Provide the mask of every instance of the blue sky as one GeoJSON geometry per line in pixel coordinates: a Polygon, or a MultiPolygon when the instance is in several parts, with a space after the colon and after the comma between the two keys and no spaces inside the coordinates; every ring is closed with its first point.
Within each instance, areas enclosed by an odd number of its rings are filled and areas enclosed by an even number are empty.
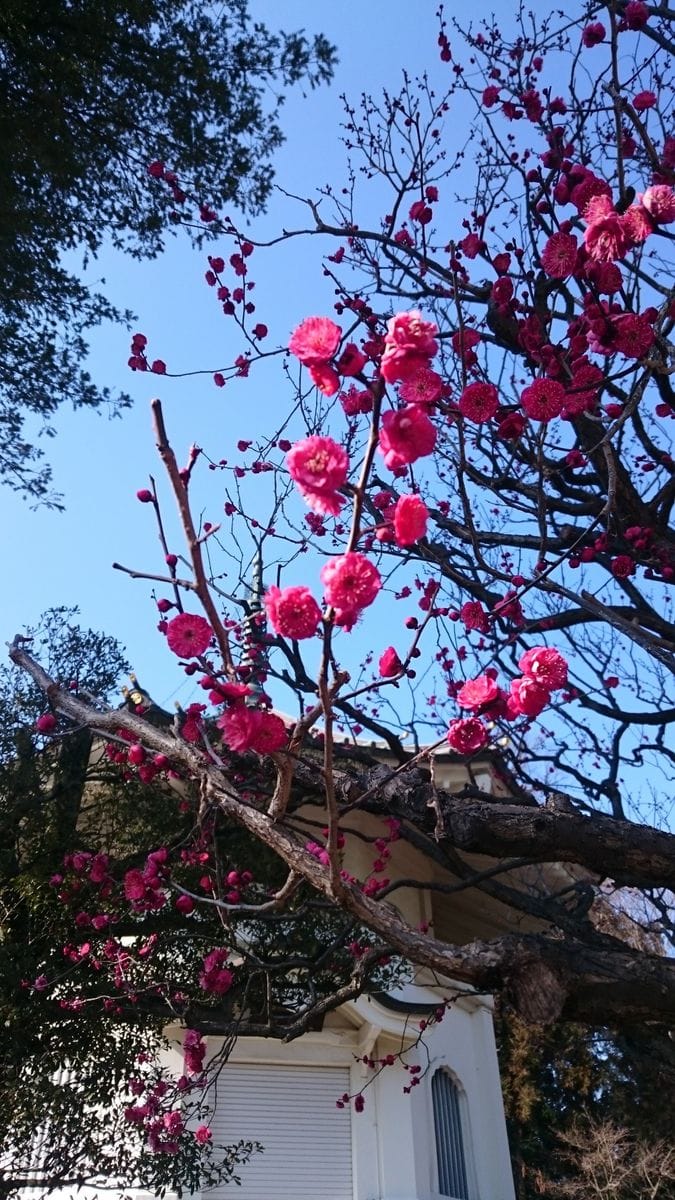
{"type": "MultiPolygon", "coordinates": [[[[2,553],[9,579],[2,615],[2,637],[7,640],[51,605],[79,605],[82,623],[116,635],[127,648],[134,667],[161,704],[177,697],[184,704],[195,694],[192,684],[177,674],[155,629],[156,614],[148,583],[131,580],[110,568],[114,559],[135,568],[162,570],[162,561],[149,506],[140,505],[134,496],[153,472],[160,481],[162,472],[153,447],[148,404],[154,394],[162,399],[171,438],[180,457],[194,440],[217,458],[231,458],[237,439],[269,426],[288,399],[277,367],[219,391],[209,375],[175,380],[131,373],[126,366],[130,333],[123,327],[107,326],[92,339],[91,370],[98,383],[130,391],[135,406],[112,421],[104,414],[63,409],[55,420],[56,438],[44,441],[57,488],[63,493],[67,511],[30,510],[25,501],[3,491],[2,553]]],[[[428,69],[441,88],[448,68],[438,61],[435,3],[418,5],[412,20],[410,7],[380,0],[367,4],[344,0],[338,5],[311,5],[305,0],[252,0],[252,12],[272,25],[323,31],[338,47],[340,61],[333,86],[306,95],[291,94],[281,117],[288,141],[275,160],[278,183],[298,195],[311,195],[321,184],[338,182],[344,177],[345,153],[339,139],[342,90],[355,101],[364,89],[377,94],[385,84],[392,91],[399,85],[403,66],[412,74],[428,69]]],[[[165,358],[170,370],[185,371],[222,366],[240,349],[238,331],[221,315],[213,293],[203,284],[206,254],[192,250],[182,236],[154,263],[138,263],[113,252],[103,252],[88,275],[117,303],[139,315],[135,328],[148,335],[150,357],[165,358]]],[[[295,324],[310,312],[331,312],[332,292],[320,275],[320,249],[316,240],[256,257],[254,275],[258,281],[260,316],[270,326],[269,344],[284,344],[295,324]]],[[[256,230],[276,231],[283,222],[305,222],[297,207],[277,197],[256,230]]],[[[204,481],[205,519],[219,520],[222,500],[217,481],[207,471],[204,481]]],[[[173,504],[165,489],[168,513],[173,504]]]]}

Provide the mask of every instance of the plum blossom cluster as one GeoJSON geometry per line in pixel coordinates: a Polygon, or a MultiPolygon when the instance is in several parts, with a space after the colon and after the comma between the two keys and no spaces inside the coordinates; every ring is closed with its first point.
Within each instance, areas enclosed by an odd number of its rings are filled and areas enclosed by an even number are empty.
{"type": "Polygon", "coordinates": [[[457,690],[456,699],[459,706],[472,714],[468,717],[459,718],[450,723],[447,738],[450,747],[461,755],[475,754],[487,746],[490,736],[486,722],[501,719],[512,721],[522,717],[532,719],[538,716],[550,703],[552,693],[565,687],[567,683],[568,665],[562,654],[554,648],[539,646],[526,651],[518,661],[522,675],[512,680],[508,692],[498,685],[496,670],[489,669],[477,678],[467,681],[457,690]]]}
{"type": "Polygon", "coordinates": [[[396,314],[389,320],[384,340],[384,351],[381,359],[380,370],[383,377],[388,383],[411,380],[419,370],[427,371],[431,360],[438,352],[438,344],[436,340],[437,328],[432,322],[425,321],[418,310],[396,314]]]}
{"type": "MultiPolygon", "coordinates": [[[[237,753],[253,750],[261,754],[270,754],[282,748],[287,742],[287,731],[283,720],[266,708],[247,703],[253,692],[247,684],[222,680],[207,674],[201,681],[201,686],[209,690],[210,703],[228,706],[215,721],[228,748],[237,753]]],[[[196,614],[180,613],[167,623],[166,630],[167,641],[173,652],[183,659],[201,658],[209,648],[213,635],[212,627],[204,617],[196,614]]],[[[306,629],[311,618],[310,596],[306,589],[288,589],[293,593],[291,597],[284,597],[278,588],[281,606],[272,593],[269,599],[270,618],[274,625],[274,615],[280,607],[282,624],[297,630],[306,629]]],[[[193,704],[186,713],[181,729],[182,736],[190,741],[199,741],[202,733],[202,716],[206,706],[193,704]]],[[[314,602],[316,614],[315,629],[320,616],[318,605],[314,602]]],[[[296,632],[293,636],[311,636],[296,632]]]]}
{"type": "MultiPolygon", "coordinates": [[[[382,416],[379,433],[379,449],[388,468],[396,472],[432,452],[436,443],[436,429],[427,411],[445,392],[443,380],[430,368],[430,361],[437,352],[436,325],[424,320],[418,310],[396,314],[389,320],[380,361],[380,374],[387,383],[401,383],[399,395],[404,407],[386,411],[382,416]]],[[[330,437],[311,435],[292,446],[286,457],[286,464],[290,474],[309,507],[322,514],[337,515],[345,502],[341,492],[347,482],[349,463],[345,450],[330,437]]],[[[340,330],[328,317],[310,317],[295,330],[288,347],[311,370],[326,369],[339,344],[340,330]]],[[[369,411],[373,400],[369,394],[367,406],[347,400],[351,411],[369,411]]],[[[365,366],[366,358],[363,354],[358,368],[365,366]]]]}
{"type": "MultiPolygon", "coordinates": [[[[249,260],[255,249],[254,245],[248,239],[238,238],[238,250],[230,255],[227,264],[221,256],[208,255],[208,268],[205,273],[205,282],[213,291],[225,317],[234,317],[242,328],[249,325],[247,319],[255,313],[256,307],[251,294],[256,284],[249,276],[249,260]],[[232,271],[234,277],[229,286],[225,281],[225,273],[228,269],[232,271]]],[[[268,335],[268,327],[262,322],[258,321],[252,328],[247,328],[250,337],[259,342],[268,335]]],[[[248,373],[250,358],[246,355],[240,355],[234,363],[236,373],[245,377],[248,373]]],[[[214,383],[219,387],[225,386],[226,378],[222,371],[214,373],[214,383]]]]}
{"type": "Polygon", "coordinates": [[[194,1140],[201,1146],[209,1147],[213,1133],[207,1124],[197,1124],[204,1111],[204,1095],[207,1082],[204,1066],[206,1044],[198,1030],[186,1029],[183,1042],[184,1074],[178,1077],[168,1076],[143,1053],[138,1056],[136,1074],[127,1082],[133,1101],[124,1108],[123,1117],[130,1126],[138,1128],[143,1134],[149,1149],[153,1154],[178,1155],[186,1139],[194,1140]]]}
{"type": "MultiPolygon", "coordinates": [[[[374,898],[390,886],[391,880],[387,877],[382,877],[391,856],[390,845],[400,839],[400,821],[394,817],[387,817],[384,822],[388,833],[375,837],[373,844],[375,853],[368,876],[364,880],[360,880],[343,868],[339,871],[342,881],[360,888],[364,895],[374,898]]],[[[323,866],[328,867],[330,863],[330,854],[325,844],[312,840],[305,843],[305,850],[323,866]]],[[[358,960],[367,952],[368,947],[362,942],[353,942],[348,947],[353,957],[358,960]]],[[[337,838],[337,850],[343,849],[346,843],[345,835],[339,831],[337,838]]],[[[323,831],[323,836],[327,840],[329,831],[326,827],[323,831]]]]}
{"type": "Polygon", "coordinates": [[[142,1104],[130,1105],[124,1111],[125,1120],[129,1123],[143,1128],[149,1149],[154,1153],[175,1155],[179,1153],[181,1137],[185,1131],[185,1121],[180,1109],[174,1108],[163,1111],[161,1102],[164,1095],[162,1084],[158,1084],[145,1099],[142,1104]]]}
{"type": "MultiPolygon", "coordinates": [[[[614,312],[600,298],[604,275],[616,270],[617,246],[637,245],[656,225],[675,219],[675,191],[655,183],[626,214],[615,213],[607,184],[586,168],[571,166],[559,177],[557,202],[574,204],[588,226],[581,248],[568,222],[552,235],[541,253],[542,268],[553,278],[563,279],[575,271],[594,270],[596,290],[587,294],[587,311],[577,318],[577,340],[585,339],[574,359],[572,377],[563,376],[558,361],[540,354],[543,371],[520,395],[521,411],[503,419],[497,387],[479,379],[466,383],[455,408],[463,417],[478,424],[500,417],[499,436],[510,418],[514,427],[508,436],[520,436],[526,419],[544,422],[594,407],[604,375],[585,357],[584,350],[596,350],[603,336],[598,329],[601,320],[619,330],[613,346],[634,357],[644,352],[653,337],[648,319],[614,312]],[[609,246],[614,230],[616,246],[609,246]]],[[[414,310],[393,315],[382,339],[375,334],[362,349],[349,342],[338,359],[342,330],[330,317],[309,316],[292,332],[288,350],[308,369],[314,383],[327,397],[336,394],[342,376],[359,376],[370,359],[377,362],[380,381],[397,386],[397,405],[379,416],[378,448],[386,467],[396,474],[434,451],[438,433],[430,415],[449,389],[431,363],[438,351],[438,327],[414,310]]],[[[317,517],[339,516],[349,490],[350,461],[346,448],[327,435],[313,434],[285,448],[287,469],[307,505],[317,517]]],[[[208,675],[201,685],[210,687],[210,699],[225,709],[216,720],[226,746],[235,752],[275,753],[287,744],[285,723],[263,704],[253,703],[252,689],[208,675]]],[[[489,673],[461,689],[458,701],[473,715],[453,724],[449,738],[474,747],[488,737],[481,716],[534,717],[547,704],[551,694],[534,672],[523,667],[523,677],[513,681],[508,694],[499,689],[489,673]]],[[[372,604],[383,585],[378,569],[366,555],[354,548],[326,562],[321,572],[327,620],[350,630],[364,609],[372,604]]],[[[276,635],[297,641],[315,637],[324,617],[309,587],[269,587],[263,602],[268,623],[276,635]]],[[[376,539],[406,549],[425,537],[430,512],[418,493],[396,497],[383,493],[374,499],[381,516],[373,532],[376,539]]],[[[214,636],[210,623],[201,616],[182,612],[164,625],[169,648],[187,661],[207,654],[214,636]]],[[[465,327],[453,335],[452,346],[468,374],[475,368],[479,332],[465,327]]],[[[375,388],[361,393],[352,388],[344,396],[346,414],[372,411],[375,388]]],[[[487,617],[480,604],[468,602],[460,613],[467,629],[487,632],[487,617]]],[[[381,656],[381,677],[394,679],[404,668],[392,646],[381,656]]],[[[413,223],[428,224],[435,191],[409,213],[413,223]]],[[[494,262],[501,282],[508,284],[509,254],[494,262]]],[[[199,740],[202,714],[196,706],[187,723],[199,740]]],[[[480,249],[478,234],[469,233],[464,251],[469,258],[480,249]]],[[[536,355],[540,347],[522,342],[529,354],[536,355]]],[[[499,299],[508,307],[513,287],[499,299]]],[[[505,598],[508,603],[516,616],[517,600],[505,598]]]]}
{"type": "Polygon", "coordinates": [[[166,365],[164,361],[160,359],[149,361],[147,357],[147,337],[141,333],[137,333],[133,335],[130,350],[130,356],[128,360],[128,366],[134,371],[139,371],[144,372],[149,370],[155,374],[162,375],[166,374],[166,365]]]}
{"type": "MultiPolygon", "coordinates": [[[[204,848],[210,841],[204,832],[194,844],[181,849],[178,861],[165,846],[148,854],[144,867],[127,869],[118,882],[119,866],[108,854],[80,851],[64,856],[63,869],[49,880],[60,902],[69,909],[74,928],[88,939],[63,945],[62,954],[69,965],[64,978],[72,985],[76,983],[75,967],[92,981],[105,1012],[120,1014],[122,1002],[136,1006],[146,994],[155,997],[159,994],[155,969],[148,965],[162,953],[161,935],[156,929],[148,937],[137,937],[131,946],[113,935],[114,925],[144,916],[165,908],[173,901],[176,910],[187,916],[196,905],[179,883],[189,871],[194,879],[190,886],[210,896],[222,885],[226,902],[235,905],[241,902],[243,893],[255,879],[250,870],[218,865],[218,874],[210,867],[211,851],[204,848]]],[[[225,948],[219,947],[204,955],[196,981],[203,992],[220,999],[233,987],[236,975],[225,948]]],[[[43,973],[24,985],[36,991],[52,990],[58,985],[58,1002],[61,1008],[76,1011],[83,1002],[76,991],[68,995],[58,969],[49,977],[43,973]]],[[[205,1049],[197,1034],[187,1032],[185,1046],[186,1075],[201,1076],[205,1049]]],[[[176,989],[171,1000],[182,1005],[186,997],[176,989]]],[[[143,1114],[135,1113],[134,1120],[156,1115],[153,1106],[143,1114]]]]}
{"type": "Polygon", "coordinates": [[[340,388],[340,376],[353,377],[360,375],[367,362],[367,355],[354,343],[348,343],[339,358],[335,358],[342,336],[341,328],[328,317],[312,316],[307,318],[295,329],[289,341],[288,350],[308,369],[314,385],[326,396],[333,396],[340,388]]]}
{"type": "Polygon", "coordinates": [[[251,750],[261,754],[271,754],[283,748],[287,740],[287,728],[282,719],[274,713],[262,708],[249,706],[242,702],[237,702],[218,718],[216,723],[221,730],[225,744],[234,752],[241,753],[251,750]]]}
{"type": "Polygon", "coordinates": [[[418,310],[397,314],[389,320],[380,363],[381,376],[388,383],[400,383],[399,397],[403,402],[403,407],[389,410],[383,414],[379,432],[379,451],[383,456],[386,467],[396,473],[402,473],[407,466],[432,453],[436,445],[437,431],[427,411],[445,392],[443,380],[431,368],[430,364],[438,349],[436,325],[423,319],[418,310]]]}
{"type": "Polygon", "coordinates": [[[185,1029],[183,1041],[183,1049],[185,1073],[189,1076],[200,1076],[204,1068],[204,1060],[206,1053],[206,1044],[202,1036],[196,1029],[185,1029]]]}
{"type": "MultiPolygon", "coordinates": [[[[561,136],[541,158],[547,167],[557,168],[557,180],[541,212],[571,206],[577,217],[562,220],[538,250],[542,272],[552,280],[575,279],[582,284],[581,309],[567,323],[566,346],[552,344],[551,334],[535,309],[528,311],[518,299],[509,270],[512,254],[496,254],[491,261],[498,277],[491,287],[492,316],[488,320],[515,348],[516,344],[538,369],[535,379],[521,390],[519,412],[500,407],[498,392],[491,382],[468,378],[455,406],[464,418],[477,424],[496,420],[495,436],[505,440],[519,439],[529,421],[543,423],[596,410],[605,372],[587,357],[619,354],[628,359],[643,359],[655,342],[656,307],[633,313],[618,298],[624,283],[620,264],[630,251],[639,250],[649,237],[675,221],[675,189],[672,185],[672,165],[675,160],[675,139],[669,137],[664,145],[662,172],[655,171],[651,182],[624,211],[622,197],[614,197],[609,183],[587,166],[574,161],[574,145],[564,143],[561,136]],[[581,240],[577,234],[580,221],[584,226],[581,240]]],[[[481,332],[469,326],[455,332],[449,342],[469,378],[476,368],[481,332]]],[[[460,245],[467,259],[487,249],[479,233],[471,232],[460,245]]],[[[424,423],[413,421],[410,432],[404,420],[404,436],[413,444],[418,436],[432,438],[424,423]]],[[[646,111],[654,101],[653,93],[641,92],[633,100],[637,111],[646,111]]],[[[396,457],[398,446],[389,447],[385,430],[385,454],[392,469],[402,464],[396,457]]],[[[541,171],[530,171],[528,181],[541,187],[541,171]]],[[[400,419],[389,418],[396,434],[400,419]]]]}
{"type": "MultiPolygon", "coordinates": [[[[64,858],[63,871],[52,875],[50,882],[60,903],[70,909],[74,928],[87,939],[63,944],[62,951],[64,960],[70,965],[68,975],[71,984],[75,982],[74,967],[103,983],[105,997],[101,1003],[105,1012],[119,1013],[119,997],[124,996],[126,1002],[136,1003],[143,988],[144,963],[154,955],[157,943],[157,933],[138,940],[133,947],[124,946],[112,933],[112,928],[131,912],[135,915],[164,906],[164,895],[155,903],[155,897],[141,878],[142,872],[126,873],[121,888],[113,876],[111,862],[107,854],[79,851],[64,858]]],[[[63,981],[57,970],[50,979],[42,973],[31,985],[40,992],[59,984],[59,1006],[76,1012],[83,1002],[78,995],[69,996],[65,993],[63,981]]],[[[151,990],[156,994],[154,983],[151,990]]]]}
{"type": "MultiPolygon", "coordinates": [[[[621,13],[621,18],[617,23],[617,32],[622,32],[628,30],[638,31],[644,28],[650,17],[650,11],[644,0],[628,0],[621,13]]],[[[582,32],[582,44],[587,48],[591,48],[604,42],[608,33],[604,25],[600,20],[587,23],[582,32]]]]}
{"type": "Polygon", "coordinates": [[[124,894],[133,911],[139,913],[157,910],[164,907],[168,901],[167,875],[169,854],[165,846],[149,854],[144,869],[131,868],[124,876],[124,894]]]}
{"type": "Polygon", "coordinates": [[[327,397],[332,395],[339,389],[339,379],[336,371],[330,364],[336,353],[341,337],[341,328],[329,318],[316,316],[305,319],[296,329],[289,340],[289,350],[302,364],[308,368],[313,382],[327,397]]]}
{"type": "Polygon", "coordinates": [[[411,405],[399,410],[389,410],[383,414],[379,436],[379,451],[383,455],[386,468],[396,473],[403,472],[407,466],[432,453],[436,444],[437,434],[435,426],[422,406],[418,405],[411,405]]]}
{"type": "MultiPolygon", "coordinates": [[[[569,221],[562,222],[560,228],[550,236],[540,253],[541,268],[552,278],[563,279],[573,276],[599,279],[602,287],[604,276],[594,274],[598,265],[612,265],[623,259],[630,250],[641,245],[659,226],[672,223],[675,219],[675,189],[668,183],[654,182],[624,211],[618,211],[608,183],[586,166],[571,162],[561,172],[553,193],[554,199],[559,206],[572,205],[586,225],[581,247],[569,221]]],[[[611,279],[615,290],[620,286],[614,273],[605,277],[611,279]]]]}
{"type": "MultiPolygon", "coordinates": [[[[597,190],[588,200],[583,211],[586,228],[584,234],[584,246],[589,258],[595,262],[610,263],[623,259],[629,250],[643,243],[658,225],[668,224],[675,220],[675,190],[667,184],[656,184],[648,188],[639,198],[639,203],[631,205],[624,213],[617,212],[610,192],[597,190]]],[[[585,179],[587,187],[591,181],[585,179]]]]}
{"type": "Polygon", "coordinates": [[[199,983],[202,990],[216,996],[224,996],[233,985],[235,976],[228,963],[228,953],[227,949],[217,948],[204,957],[201,974],[199,976],[199,983]]]}
{"type": "MultiPolygon", "coordinates": [[[[411,311],[391,317],[383,340],[380,367],[381,376],[387,383],[399,383],[403,406],[383,413],[379,429],[379,449],[388,468],[396,473],[434,450],[437,431],[427,412],[445,391],[442,379],[431,369],[430,361],[437,352],[436,326],[424,320],[419,312],[411,311]]],[[[318,514],[338,516],[343,506],[349,471],[349,458],[344,448],[328,436],[312,435],[293,444],[285,457],[288,471],[309,507],[318,514]]],[[[381,587],[381,578],[375,565],[359,551],[353,550],[326,563],[321,573],[326,604],[333,610],[334,622],[350,630],[361,612],[373,602],[381,587]]],[[[268,590],[264,603],[268,618],[276,634],[296,639],[314,636],[320,620],[318,605],[306,587],[280,589],[274,587],[268,590]]],[[[311,371],[319,387],[324,376],[315,373],[335,369],[330,365],[339,344],[341,329],[327,317],[311,317],[302,322],[290,338],[289,349],[311,371]]],[[[426,534],[428,509],[419,495],[406,495],[385,504],[384,523],[375,530],[379,541],[392,540],[402,548],[412,545],[426,534]]],[[[339,361],[338,368],[349,374],[362,369],[367,358],[349,345],[339,361]]],[[[369,411],[372,406],[372,394],[366,407],[355,403],[354,411],[369,411]]]]}
{"type": "MultiPolygon", "coordinates": [[[[377,1057],[367,1053],[355,1059],[372,1073],[364,1086],[354,1094],[344,1093],[336,1101],[336,1107],[341,1110],[349,1106],[353,1100],[355,1112],[365,1111],[365,1090],[374,1083],[375,1079],[387,1068],[397,1066],[407,1073],[408,1083],[402,1087],[403,1094],[408,1095],[413,1089],[421,1084],[425,1071],[419,1062],[406,1061],[424,1041],[424,1035],[432,1027],[442,1022],[446,1014],[455,1002],[456,996],[444,999],[429,1016],[422,1019],[416,1027],[417,1033],[413,1041],[397,1051],[377,1057]]],[[[427,933],[428,926],[421,931],[427,933]]],[[[411,1027],[410,1034],[415,1030],[411,1027]]]]}
{"type": "Polygon", "coordinates": [[[377,540],[383,543],[394,543],[403,549],[411,546],[426,536],[429,514],[427,506],[419,494],[403,494],[396,499],[390,491],[382,491],[372,496],[372,502],[381,515],[374,532],[377,540]]]}

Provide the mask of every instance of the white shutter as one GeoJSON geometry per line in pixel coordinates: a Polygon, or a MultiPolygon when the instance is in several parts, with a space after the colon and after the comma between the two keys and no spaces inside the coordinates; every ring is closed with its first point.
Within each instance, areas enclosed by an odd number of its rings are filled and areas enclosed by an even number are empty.
{"type": "Polygon", "coordinates": [[[241,1180],[241,1188],[232,1183],[208,1190],[203,1195],[210,1200],[353,1200],[350,1108],[338,1109],[335,1102],[349,1089],[349,1068],[265,1065],[261,1064],[227,1064],[220,1076],[211,1127],[214,1143],[227,1144],[241,1140],[259,1141],[264,1148],[236,1171],[241,1180]]]}

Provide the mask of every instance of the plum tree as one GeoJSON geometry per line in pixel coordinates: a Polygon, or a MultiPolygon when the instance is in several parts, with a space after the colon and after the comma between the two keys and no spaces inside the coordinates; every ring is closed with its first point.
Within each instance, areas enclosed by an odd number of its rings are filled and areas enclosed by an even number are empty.
{"type": "MultiPolygon", "coordinates": [[[[227,461],[192,447],[183,468],[172,449],[159,400],[153,403],[154,434],[179,519],[173,524],[155,480],[137,498],[157,518],[163,561],[158,569],[119,568],[160,588],[158,629],[188,677],[199,674],[205,695],[168,723],[138,701],[116,710],[53,677],[19,637],[10,655],[48,697],[37,728],[55,747],[74,724],[101,739],[108,762],[148,789],[176,775],[177,826],[124,852],[80,833],[55,886],[56,902],[87,934],[71,935],[68,992],[47,963],[28,986],[35,1003],[151,1015],[185,1023],[189,1086],[202,1084],[203,1033],[262,1032],[291,1039],[342,1002],[414,966],[500,999],[527,1023],[576,1022],[627,1029],[646,1022],[655,1038],[675,1010],[675,969],[672,961],[675,836],[669,829],[675,648],[669,615],[675,564],[671,443],[675,133],[672,129],[673,13],[640,0],[585,4],[577,16],[521,14],[511,33],[494,23],[463,33],[467,61],[460,61],[441,12],[439,49],[450,83],[442,96],[423,78],[346,113],[351,184],[304,202],[308,222],[271,240],[331,239],[320,268],[336,290],[332,314],[307,315],[276,352],[262,349],[269,331],[250,301],[253,265],[267,250],[253,227],[218,226],[229,255],[210,256],[206,281],[241,334],[241,353],[213,379],[218,388],[284,359],[290,397],[274,428],[255,429],[227,461]],[[411,924],[395,901],[404,888],[483,897],[513,918],[499,934],[463,939],[411,924]],[[390,873],[395,841],[413,848],[427,866],[416,880],[390,873]],[[223,483],[206,520],[194,498],[202,465],[223,483]],[[439,783],[439,753],[465,765],[464,783],[452,790],[439,783]],[[385,198],[380,221],[358,220],[362,191],[385,198]],[[473,113],[463,148],[449,141],[454,110],[473,113]],[[364,837],[372,853],[367,869],[352,869],[349,845],[364,837]],[[117,935],[130,924],[138,936],[131,949],[117,935]]],[[[154,1081],[127,1119],[179,1156],[186,1131],[161,1105],[154,1081]]],[[[130,362],[135,370],[149,365],[147,340],[136,335],[130,362]]]]}

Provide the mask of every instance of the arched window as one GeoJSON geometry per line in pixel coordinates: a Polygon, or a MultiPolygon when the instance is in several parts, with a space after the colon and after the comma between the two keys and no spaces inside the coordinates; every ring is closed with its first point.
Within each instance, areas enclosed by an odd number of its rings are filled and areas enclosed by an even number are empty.
{"type": "Polygon", "coordinates": [[[469,1200],[466,1157],[462,1129],[459,1089],[447,1070],[440,1068],[434,1073],[431,1086],[438,1173],[438,1191],[442,1196],[451,1197],[455,1200],[469,1200]]]}

